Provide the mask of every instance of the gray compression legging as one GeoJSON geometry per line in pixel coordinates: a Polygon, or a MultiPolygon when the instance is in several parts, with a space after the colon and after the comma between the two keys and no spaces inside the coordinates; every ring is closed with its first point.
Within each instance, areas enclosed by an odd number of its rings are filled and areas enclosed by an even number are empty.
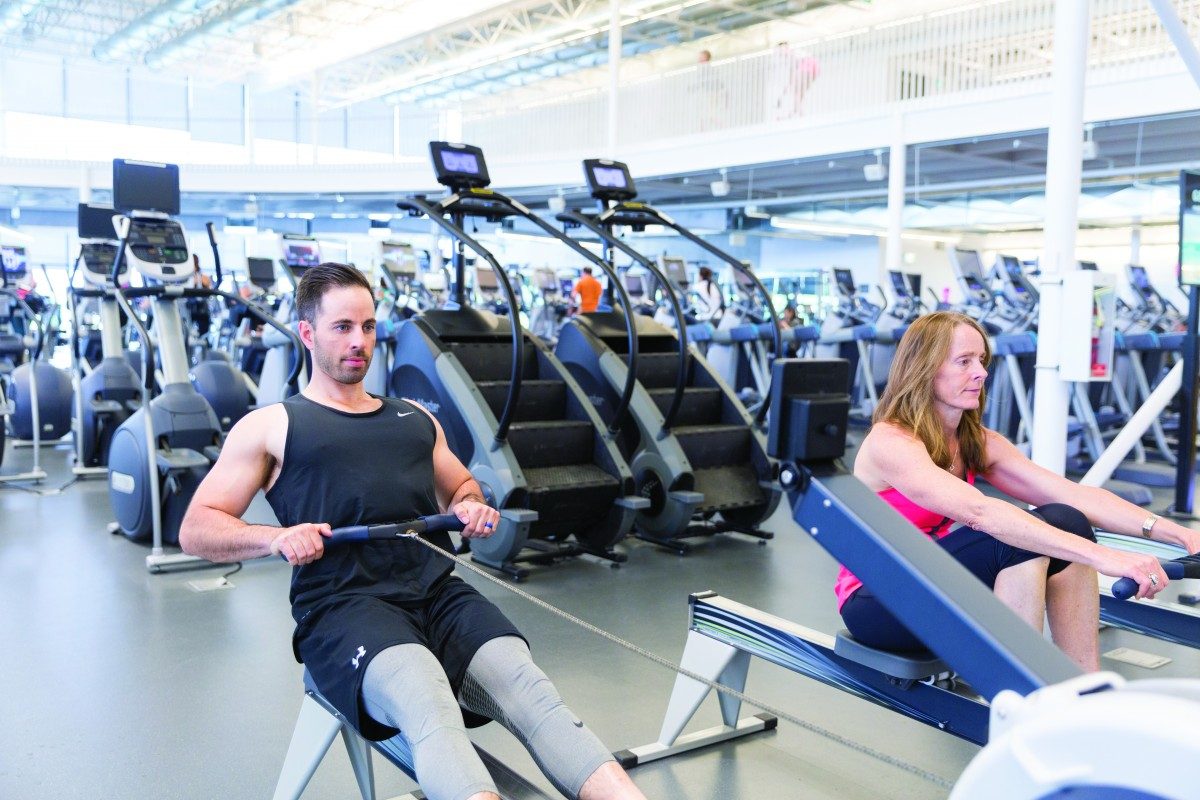
{"type": "MultiPolygon", "coordinates": [[[[414,764],[422,791],[432,800],[462,800],[482,791],[497,792],[494,783],[473,748],[463,726],[461,712],[443,668],[430,651],[422,645],[406,644],[387,648],[371,660],[364,676],[362,691],[365,710],[372,718],[403,731],[412,746],[414,764]]],[[[577,798],[586,780],[605,762],[614,760],[597,737],[570,712],[545,674],[534,664],[525,642],[514,636],[505,636],[488,641],[477,651],[468,668],[462,691],[463,706],[499,721],[522,741],[546,776],[566,797],[577,798]]]]}

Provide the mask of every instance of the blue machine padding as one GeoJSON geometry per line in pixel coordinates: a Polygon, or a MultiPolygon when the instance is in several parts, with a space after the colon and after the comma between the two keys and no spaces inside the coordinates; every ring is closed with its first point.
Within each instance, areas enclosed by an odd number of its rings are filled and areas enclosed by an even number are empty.
{"type": "Polygon", "coordinates": [[[698,323],[687,326],[687,337],[690,342],[708,342],[713,340],[713,327],[708,323],[698,323]]]}
{"type": "Polygon", "coordinates": [[[739,342],[757,342],[759,338],[758,330],[758,326],[752,323],[746,323],[729,329],[729,337],[730,341],[739,342]]]}
{"type": "Polygon", "coordinates": [[[1037,347],[1037,335],[1033,332],[1028,331],[1019,333],[1001,334],[994,337],[994,351],[996,356],[1013,355],[1031,355],[1036,353],[1037,347]]]}

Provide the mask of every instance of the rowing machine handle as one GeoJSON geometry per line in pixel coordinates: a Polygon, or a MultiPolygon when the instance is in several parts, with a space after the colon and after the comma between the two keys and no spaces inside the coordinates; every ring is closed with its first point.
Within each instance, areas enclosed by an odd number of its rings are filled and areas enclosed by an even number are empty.
{"type": "MultiPolygon", "coordinates": [[[[399,539],[418,534],[445,531],[461,531],[465,525],[455,514],[441,514],[422,517],[411,522],[348,526],[333,529],[326,541],[326,547],[350,543],[399,539]]],[[[281,553],[280,557],[286,561],[286,556],[281,553]]]]}
{"type": "MultiPolygon", "coordinates": [[[[1168,578],[1172,580],[1200,578],[1200,565],[1194,564],[1186,564],[1176,561],[1165,561],[1161,564],[1168,578]]],[[[1115,581],[1110,591],[1114,597],[1121,600],[1129,599],[1137,594],[1139,584],[1131,578],[1125,577],[1115,581]]]]}

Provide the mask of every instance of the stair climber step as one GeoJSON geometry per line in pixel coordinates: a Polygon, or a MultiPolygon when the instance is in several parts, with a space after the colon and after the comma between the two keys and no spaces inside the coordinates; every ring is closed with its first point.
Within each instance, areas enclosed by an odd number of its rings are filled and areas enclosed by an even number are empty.
{"type": "Polygon", "coordinates": [[[595,430],[588,421],[558,420],[514,423],[509,430],[508,441],[523,471],[533,468],[560,467],[585,463],[590,464],[593,456],[595,430]]]}
{"type": "MultiPolygon", "coordinates": [[[[560,380],[532,380],[526,379],[521,382],[520,392],[513,422],[523,422],[560,419],[564,416],[566,404],[566,383],[560,380]]],[[[480,381],[476,383],[487,404],[497,419],[501,416],[508,394],[511,381],[506,379],[495,381],[480,381]]]]}
{"type": "Polygon", "coordinates": [[[531,529],[535,535],[568,535],[590,527],[606,516],[608,510],[620,492],[620,482],[593,464],[569,464],[557,466],[523,469],[528,491],[528,506],[540,516],[531,529]]]}
{"type": "Polygon", "coordinates": [[[672,429],[694,470],[698,471],[709,468],[746,464],[750,463],[751,445],[751,429],[745,425],[725,424],[711,424],[709,425],[679,426],[672,429]]]}
{"type": "MultiPolygon", "coordinates": [[[[509,340],[503,341],[451,341],[445,343],[448,350],[456,356],[466,371],[475,382],[494,381],[509,381],[512,376],[512,345],[509,340]]],[[[524,349],[525,365],[523,377],[532,378],[536,376],[536,350],[527,344],[524,349]]]]}
{"type": "Polygon", "coordinates": [[[652,389],[674,387],[676,383],[678,371],[679,357],[677,352],[666,353],[638,353],[637,372],[638,379],[646,389],[652,389]]]}
{"type": "Polygon", "coordinates": [[[737,509],[756,506],[765,503],[767,499],[763,489],[759,486],[758,475],[749,463],[736,465],[698,469],[694,472],[695,490],[705,495],[699,511],[716,511],[737,509]]]}
{"type": "MultiPolygon", "coordinates": [[[[722,409],[720,389],[708,387],[689,387],[684,390],[684,394],[674,424],[680,426],[710,425],[720,422],[722,409]]],[[[674,387],[648,390],[649,395],[662,414],[666,415],[674,396],[674,387]]]]}

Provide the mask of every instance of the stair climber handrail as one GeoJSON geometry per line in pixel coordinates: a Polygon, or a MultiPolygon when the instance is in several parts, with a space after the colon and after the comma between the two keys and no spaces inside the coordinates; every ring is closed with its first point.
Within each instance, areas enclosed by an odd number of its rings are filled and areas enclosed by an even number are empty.
{"type": "Polygon", "coordinates": [[[587,260],[604,271],[617,294],[626,317],[625,322],[628,340],[627,374],[623,392],[607,429],[611,435],[618,431],[631,403],[637,379],[638,342],[635,313],[630,299],[616,272],[606,260],[598,256],[577,241],[533,213],[524,204],[488,188],[488,200],[502,209],[531,222],[551,236],[565,244],[587,260]]]}
{"type": "Polygon", "coordinates": [[[687,325],[682,308],[675,293],[671,290],[668,278],[655,263],[614,236],[610,230],[597,223],[594,218],[583,214],[577,210],[568,210],[557,215],[556,219],[567,224],[583,227],[628,256],[652,274],[663,288],[670,304],[676,324],[679,358],[675,390],[664,418],[661,435],[669,434],[681,406],[688,379],[687,325]]]}
{"type": "Polygon", "coordinates": [[[429,203],[423,196],[415,195],[397,202],[397,207],[410,213],[417,212],[424,215],[487,262],[495,273],[509,306],[510,312],[508,316],[511,324],[513,355],[511,379],[507,397],[494,438],[494,447],[500,447],[505,443],[509,429],[515,415],[521,387],[524,358],[523,330],[520,323],[519,314],[520,305],[505,271],[490,252],[457,225],[443,216],[445,209],[459,199],[459,195],[452,195],[435,204],[429,203]]]}
{"type": "MultiPolygon", "coordinates": [[[[613,206],[601,215],[600,220],[602,224],[607,219],[632,213],[650,218],[650,221],[670,228],[677,233],[727,264],[750,281],[756,293],[761,293],[772,326],[774,350],[772,360],[782,357],[783,345],[779,319],[768,291],[747,264],[684,227],[667,215],[651,206],[641,202],[628,204],[622,203],[613,206]]],[[[755,416],[755,424],[762,426],[770,403],[770,392],[763,399],[755,416]]]]}

